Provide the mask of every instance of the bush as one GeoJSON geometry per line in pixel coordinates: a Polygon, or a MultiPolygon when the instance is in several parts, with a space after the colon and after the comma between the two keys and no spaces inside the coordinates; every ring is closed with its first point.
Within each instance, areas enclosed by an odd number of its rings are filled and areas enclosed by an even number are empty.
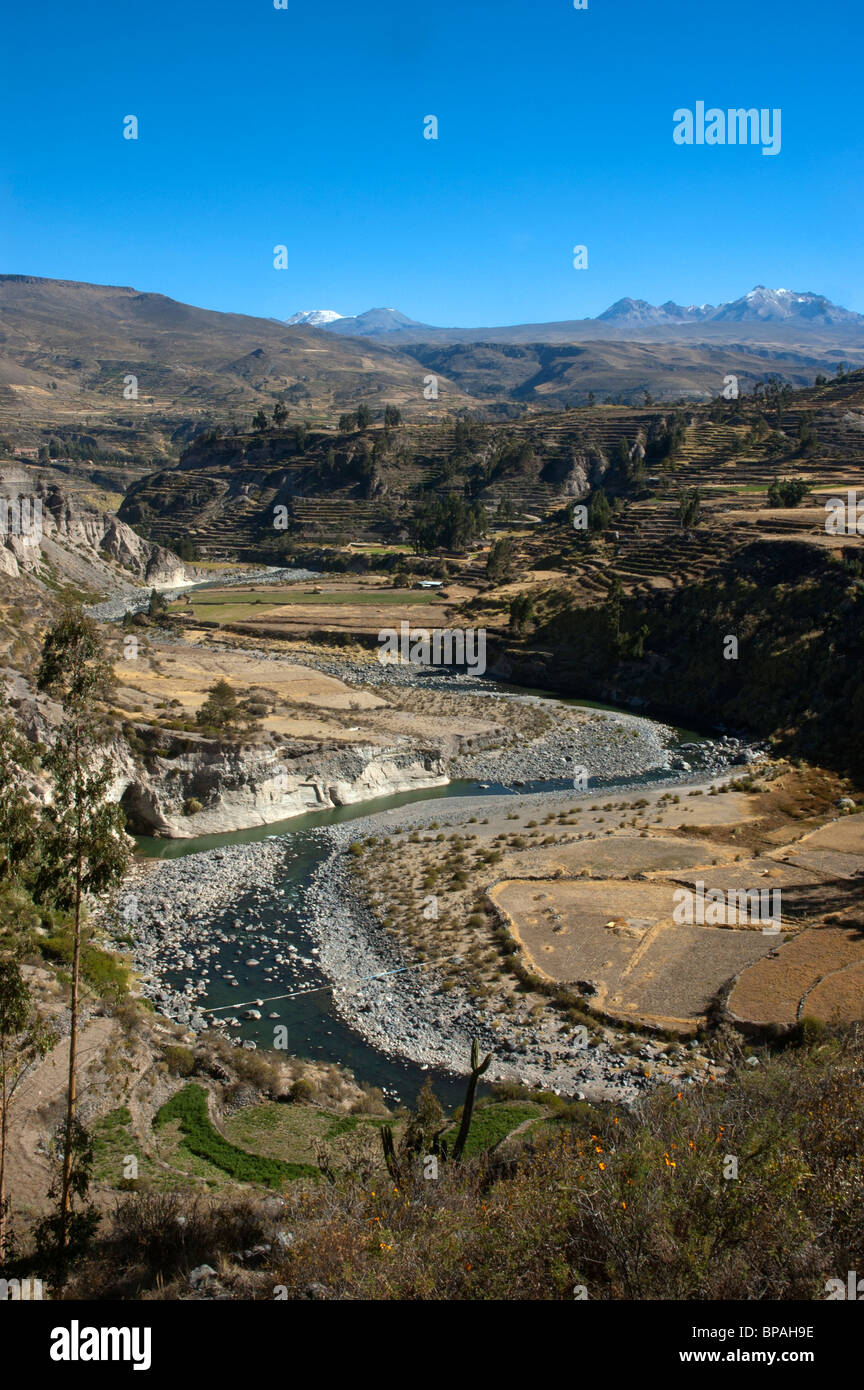
{"type": "Polygon", "coordinates": [[[801,479],[780,479],[775,477],[768,489],[768,498],[769,506],[773,508],[795,508],[799,505],[809,490],[809,483],[801,479]]]}
{"type": "Polygon", "coordinates": [[[171,1074],[184,1077],[190,1076],[195,1068],[195,1055],[189,1047],[178,1045],[170,1045],[164,1049],[163,1057],[171,1074]]]}

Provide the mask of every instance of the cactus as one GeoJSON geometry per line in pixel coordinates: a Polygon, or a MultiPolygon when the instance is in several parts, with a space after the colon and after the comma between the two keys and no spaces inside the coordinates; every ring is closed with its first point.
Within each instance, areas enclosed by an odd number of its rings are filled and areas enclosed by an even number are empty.
{"type": "Polygon", "coordinates": [[[488,1069],[492,1059],[492,1052],[487,1055],[481,1064],[479,1060],[479,1044],[476,1038],[472,1041],[471,1058],[471,1072],[468,1082],[459,1131],[452,1152],[453,1161],[460,1161],[468,1136],[472,1118],[477,1084],[481,1075],[488,1069]]]}
{"type": "Polygon", "coordinates": [[[395,1150],[392,1127],[383,1125],[380,1132],[385,1162],[390,1176],[397,1185],[401,1182],[401,1170],[395,1150]]]}
{"type": "Polygon", "coordinates": [[[397,1153],[391,1125],[382,1126],[380,1131],[384,1159],[389,1174],[397,1185],[403,1181],[403,1164],[401,1160],[412,1159],[430,1152],[444,1161],[451,1157],[454,1162],[460,1160],[467,1140],[472,1118],[477,1084],[481,1075],[489,1068],[493,1054],[489,1053],[481,1063],[479,1057],[479,1042],[474,1038],[471,1051],[471,1070],[467,1086],[459,1131],[450,1154],[446,1142],[442,1137],[446,1124],[429,1137],[413,1122],[408,1126],[397,1153]]]}

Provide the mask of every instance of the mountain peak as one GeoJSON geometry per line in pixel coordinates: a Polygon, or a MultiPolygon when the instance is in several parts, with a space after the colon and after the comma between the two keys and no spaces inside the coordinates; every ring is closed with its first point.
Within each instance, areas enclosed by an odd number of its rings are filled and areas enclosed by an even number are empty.
{"type": "Polygon", "coordinates": [[[792,291],[784,288],[772,289],[760,284],[739,298],[719,305],[682,306],[670,300],[660,306],[654,306],[643,300],[621,298],[598,316],[598,320],[623,324],[671,324],[693,322],[737,322],[790,323],[800,320],[827,325],[857,324],[864,321],[862,316],[834,304],[824,296],[809,292],[792,291]]]}
{"type": "Polygon", "coordinates": [[[358,316],[341,318],[338,323],[328,325],[332,331],[357,336],[371,336],[398,332],[402,330],[417,328],[427,329],[429,326],[406,316],[393,307],[371,308],[358,316]]]}
{"type": "Polygon", "coordinates": [[[292,326],[301,325],[305,326],[324,327],[344,317],[337,312],[327,309],[314,309],[305,311],[298,311],[285,321],[287,325],[292,326]]]}

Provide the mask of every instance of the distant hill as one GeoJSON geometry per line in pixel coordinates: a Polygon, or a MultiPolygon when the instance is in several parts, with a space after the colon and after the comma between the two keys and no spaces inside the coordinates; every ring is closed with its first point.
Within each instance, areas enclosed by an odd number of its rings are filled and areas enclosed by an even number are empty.
{"type": "MultiPolygon", "coordinates": [[[[313,414],[347,409],[362,401],[394,402],[405,410],[424,409],[422,374],[415,361],[378,342],[338,337],[312,326],[288,327],[273,320],[198,308],[161,295],[123,286],[107,286],[18,275],[0,275],[0,423],[44,428],[87,421],[90,426],[121,418],[140,428],[161,420],[246,418],[260,405],[283,397],[287,405],[313,414]],[[137,400],[123,397],[128,377],[137,378],[137,400]]],[[[458,406],[469,403],[450,382],[441,382],[458,406]]]]}
{"type": "Polygon", "coordinates": [[[645,324],[680,323],[703,320],[712,306],[693,306],[685,307],[669,301],[660,306],[654,306],[645,301],[626,297],[617,301],[597,317],[597,322],[612,323],[645,324]]]}
{"type": "Polygon", "coordinates": [[[0,276],[0,436],[34,451],[54,432],[68,440],[73,431],[95,442],[84,447],[101,466],[112,459],[146,469],[171,463],[201,425],[247,429],[256,410],[284,400],[292,419],[326,424],[365,401],[379,416],[387,402],[398,406],[406,417],[424,420],[466,411],[492,419],[509,420],[527,411],[564,409],[607,400],[640,406],[646,399],[701,401],[718,396],[728,373],[738,377],[742,392],[772,373],[797,386],[810,385],[817,373],[832,375],[841,360],[853,368],[864,364],[864,319],[817,295],[758,290],[719,308],[621,300],[598,319],[493,329],[442,329],[418,323],[393,308],[377,308],[318,327],[198,308],[149,291],[17,275],[0,276]],[[436,378],[438,397],[423,396],[430,375],[436,378]]]}

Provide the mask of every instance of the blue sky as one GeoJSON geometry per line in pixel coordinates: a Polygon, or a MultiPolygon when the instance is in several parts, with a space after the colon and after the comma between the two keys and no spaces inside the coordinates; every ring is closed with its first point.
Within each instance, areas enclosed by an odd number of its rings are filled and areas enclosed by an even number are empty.
{"type": "Polygon", "coordinates": [[[574,318],[597,314],[620,296],[702,303],[734,298],[757,283],[816,291],[864,313],[862,121],[858,109],[864,20],[850,0],[730,0],[712,7],[685,0],[595,0],[578,12],[569,0],[373,0],[366,4],[293,0],[283,12],[270,0],[122,3],[49,1],[16,8],[4,21],[6,60],[0,100],[0,267],[3,271],[129,285],[204,306],[284,318],[298,308],[327,307],[349,315],[382,304],[438,325],[484,325],[574,318]],[[672,142],[673,110],[706,105],[782,108],[782,151],[774,158],[753,147],[678,147],[672,142]],[[573,270],[571,247],[588,245],[588,270],[573,270]],[[122,139],[122,120],[138,115],[139,140],[122,139]],[[273,269],[273,246],[287,245],[289,269],[273,269]],[[439,119],[439,140],[423,139],[423,117],[439,119]]]}

